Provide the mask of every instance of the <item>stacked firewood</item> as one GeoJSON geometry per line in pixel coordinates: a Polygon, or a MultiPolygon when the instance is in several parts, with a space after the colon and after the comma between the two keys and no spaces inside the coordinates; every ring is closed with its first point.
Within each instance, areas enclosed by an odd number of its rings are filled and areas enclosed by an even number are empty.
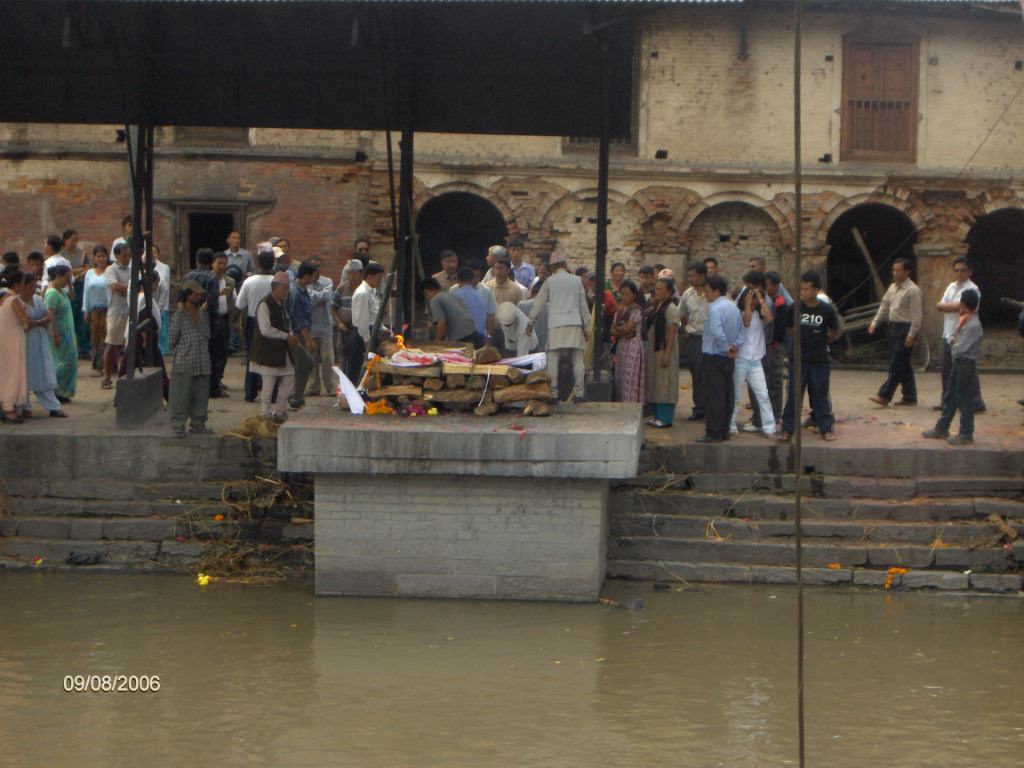
{"type": "Polygon", "coordinates": [[[473,353],[473,362],[442,362],[414,368],[391,365],[388,358],[381,358],[364,379],[368,400],[375,401],[385,399],[392,408],[441,408],[448,411],[472,412],[480,416],[490,416],[502,410],[518,410],[525,415],[546,416],[551,412],[550,400],[552,395],[549,375],[543,371],[529,372],[513,366],[497,363],[501,356],[494,347],[485,347],[473,353]]]}

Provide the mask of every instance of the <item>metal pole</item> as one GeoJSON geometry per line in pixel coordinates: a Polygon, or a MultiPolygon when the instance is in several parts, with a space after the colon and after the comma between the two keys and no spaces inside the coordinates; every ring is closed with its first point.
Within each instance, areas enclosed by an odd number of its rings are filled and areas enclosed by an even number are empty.
{"type": "Polygon", "coordinates": [[[132,227],[129,296],[129,328],[125,354],[126,377],[130,380],[134,378],[136,357],[136,336],[138,328],[138,294],[144,244],[143,215],[143,204],[144,186],[143,181],[145,153],[145,128],[141,126],[129,126],[127,131],[132,190],[132,227]]]}
{"type": "MultiPolygon", "coordinates": [[[[154,303],[155,299],[152,286],[152,277],[155,272],[155,255],[153,249],[153,195],[154,173],[154,126],[145,126],[146,140],[145,144],[144,205],[145,222],[144,227],[145,267],[144,294],[146,298],[146,306],[150,308],[151,316],[155,318],[160,310],[154,303]]],[[[146,347],[145,364],[152,367],[155,363],[156,341],[155,322],[146,336],[146,347]]]]}
{"type": "Polygon", "coordinates": [[[607,61],[608,42],[598,37],[598,66],[601,130],[599,142],[595,270],[594,335],[592,346],[592,379],[594,383],[601,381],[601,368],[603,353],[603,304],[607,247],[607,221],[608,209],[610,106],[610,73],[607,61]]]}
{"type": "Polygon", "coordinates": [[[414,230],[412,203],[414,172],[414,133],[411,119],[407,119],[403,127],[400,142],[399,218],[396,259],[398,275],[398,292],[402,299],[402,305],[395,308],[403,311],[398,321],[411,316],[415,290],[416,274],[413,261],[412,238],[411,234],[414,230]]]}
{"type": "MultiPolygon", "coordinates": [[[[794,504],[795,545],[797,600],[797,672],[798,748],[800,768],[805,767],[804,659],[804,620],[802,554],[802,484],[803,468],[802,445],[802,407],[803,401],[800,309],[802,303],[798,295],[797,302],[794,308],[794,364],[795,376],[789,387],[797,386],[794,395],[794,411],[795,481],[794,504]]],[[[794,168],[795,219],[794,232],[795,241],[794,258],[796,274],[798,281],[802,272],[802,155],[801,91],[802,75],[802,0],[795,0],[794,25],[794,168]]]]}

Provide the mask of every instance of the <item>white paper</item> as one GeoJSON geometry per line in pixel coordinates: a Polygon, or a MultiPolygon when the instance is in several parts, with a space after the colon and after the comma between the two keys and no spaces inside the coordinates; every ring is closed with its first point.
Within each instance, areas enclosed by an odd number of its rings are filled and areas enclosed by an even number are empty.
{"type": "Polygon", "coordinates": [[[332,369],[338,378],[341,394],[345,399],[352,414],[359,415],[363,414],[365,409],[365,403],[359,394],[355,386],[339,367],[335,366],[332,369]]]}

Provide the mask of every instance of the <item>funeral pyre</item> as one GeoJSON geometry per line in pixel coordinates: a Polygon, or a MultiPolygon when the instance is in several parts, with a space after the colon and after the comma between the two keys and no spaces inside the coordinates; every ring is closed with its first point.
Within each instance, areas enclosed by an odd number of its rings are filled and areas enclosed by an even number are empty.
{"type": "Polygon", "coordinates": [[[552,391],[550,379],[545,369],[547,355],[539,353],[504,360],[494,346],[486,346],[476,351],[468,346],[409,349],[386,344],[381,347],[382,355],[370,355],[365,372],[357,388],[341,374],[339,401],[354,413],[364,412],[368,414],[399,413],[410,415],[431,415],[446,411],[472,412],[480,416],[489,416],[504,410],[514,410],[529,416],[546,416],[550,414],[552,391]]]}

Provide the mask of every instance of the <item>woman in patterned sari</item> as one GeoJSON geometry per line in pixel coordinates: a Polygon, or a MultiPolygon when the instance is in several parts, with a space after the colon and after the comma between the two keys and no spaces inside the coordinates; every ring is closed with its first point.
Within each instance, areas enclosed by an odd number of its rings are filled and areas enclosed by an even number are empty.
{"type": "Polygon", "coordinates": [[[644,326],[644,313],[638,302],[639,291],[633,281],[625,280],[619,285],[620,297],[619,308],[614,317],[612,332],[616,339],[615,351],[615,379],[616,401],[621,402],[645,402],[645,377],[644,344],[642,337],[642,330],[644,326]]]}
{"type": "Polygon", "coordinates": [[[48,270],[49,283],[43,300],[51,316],[50,330],[51,346],[57,380],[56,397],[62,403],[67,403],[74,397],[77,385],[78,359],[78,350],[74,322],[72,305],[65,291],[72,274],[70,268],[65,265],[55,265],[48,270]]]}

